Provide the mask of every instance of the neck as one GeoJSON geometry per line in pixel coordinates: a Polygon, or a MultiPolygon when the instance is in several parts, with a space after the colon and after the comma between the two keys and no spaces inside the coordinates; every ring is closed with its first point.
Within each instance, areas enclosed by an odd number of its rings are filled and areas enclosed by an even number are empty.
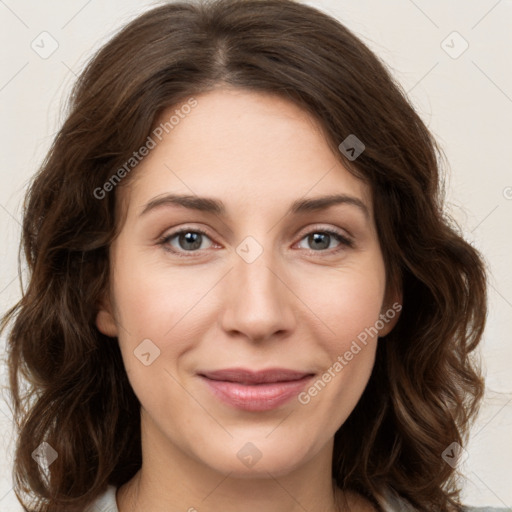
{"type": "Polygon", "coordinates": [[[215,469],[182,450],[175,444],[169,443],[169,438],[148,420],[142,432],[142,466],[133,478],[119,488],[116,496],[119,512],[134,512],[144,510],[159,512],[174,510],[193,512],[239,512],[242,503],[244,512],[304,512],[324,512],[367,511],[375,510],[354,493],[341,491],[331,478],[332,466],[333,439],[321,448],[303,464],[286,471],[260,471],[253,476],[246,473],[238,473],[236,468],[223,472],[215,469]]]}
{"type": "MultiPolygon", "coordinates": [[[[168,512],[172,510],[181,510],[189,512],[212,512],[220,510],[227,512],[238,512],[242,503],[245,512],[259,512],[263,510],[270,512],[302,512],[306,510],[313,512],[341,512],[360,510],[347,507],[358,499],[351,493],[343,493],[340,489],[331,487],[325,496],[313,499],[313,492],[303,492],[297,487],[286,487],[287,482],[285,478],[276,479],[271,482],[259,482],[239,480],[229,477],[221,477],[216,487],[211,488],[208,492],[204,487],[202,495],[191,495],[185,496],[181,493],[162,492],[162,488],[147,481],[142,469],[128,482],[119,488],[116,498],[118,507],[120,512],[133,512],[143,510],[149,510],[156,512],[168,512]]],[[[163,490],[168,491],[170,486],[163,490]]],[[[177,485],[173,482],[172,486],[177,485]]]]}

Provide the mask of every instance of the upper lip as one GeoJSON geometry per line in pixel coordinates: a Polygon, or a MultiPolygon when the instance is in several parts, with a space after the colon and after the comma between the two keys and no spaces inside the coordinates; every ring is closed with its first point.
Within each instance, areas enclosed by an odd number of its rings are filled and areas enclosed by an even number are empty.
{"type": "Polygon", "coordinates": [[[229,368],[218,370],[201,372],[198,374],[212,380],[226,381],[247,384],[271,383],[276,382],[282,382],[298,380],[314,374],[308,372],[304,372],[282,368],[274,368],[262,370],[253,370],[241,368],[229,368]]]}

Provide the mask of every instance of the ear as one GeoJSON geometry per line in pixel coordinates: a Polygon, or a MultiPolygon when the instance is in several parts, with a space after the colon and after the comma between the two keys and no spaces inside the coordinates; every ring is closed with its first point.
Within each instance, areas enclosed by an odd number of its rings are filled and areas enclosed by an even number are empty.
{"type": "Polygon", "coordinates": [[[98,308],[96,316],[96,325],[99,331],[104,334],[108,336],[113,338],[118,336],[118,330],[114,315],[110,299],[107,297],[99,300],[97,306],[98,308]]]}
{"type": "Polygon", "coordinates": [[[389,334],[395,326],[398,321],[402,307],[403,296],[401,289],[396,289],[393,291],[386,294],[386,299],[383,304],[379,318],[379,326],[384,324],[382,328],[379,331],[378,337],[383,337],[389,334]]]}

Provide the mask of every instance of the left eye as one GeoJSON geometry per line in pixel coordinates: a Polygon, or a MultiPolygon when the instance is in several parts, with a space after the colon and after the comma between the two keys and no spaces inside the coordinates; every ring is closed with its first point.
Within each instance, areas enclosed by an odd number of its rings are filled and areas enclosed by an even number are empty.
{"type": "Polygon", "coordinates": [[[308,234],[300,240],[307,240],[307,242],[313,246],[312,250],[315,251],[327,249],[331,248],[330,244],[333,239],[338,242],[338,245],[351,247],[352,243],[349,239],[337,232],[336,231],[326,230],[321,231],[317,230],[318,231],[313,231],[308,234]]]}

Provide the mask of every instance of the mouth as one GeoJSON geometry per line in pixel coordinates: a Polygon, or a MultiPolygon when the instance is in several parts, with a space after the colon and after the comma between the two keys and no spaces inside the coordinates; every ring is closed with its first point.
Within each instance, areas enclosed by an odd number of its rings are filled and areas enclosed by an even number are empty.
{"type": "Polygon", "coordinates": [[[315,373],[304,372],[281,368],[276,368],[256,371],[237,368],[229,368],[221,370],[202,372],[198,374],[205,383],[214,396],[226,404],[236,408],[251,411],[266,411],[278,408],[290,400],[299,393],[313,377],[315,373]]]}

